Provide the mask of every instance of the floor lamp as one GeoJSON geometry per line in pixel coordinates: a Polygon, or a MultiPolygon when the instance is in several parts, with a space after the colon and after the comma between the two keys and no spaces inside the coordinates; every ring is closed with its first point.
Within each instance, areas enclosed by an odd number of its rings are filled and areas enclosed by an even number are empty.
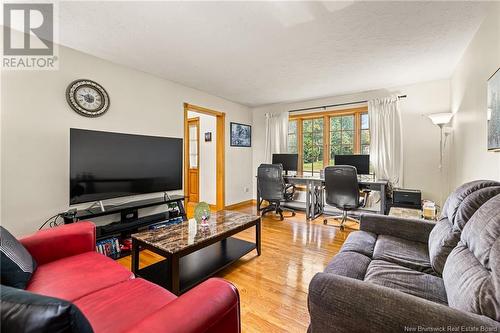
{"type": "Polygon", "coordinates": [[[445,142],[443,142],[443,136],[444,132],[443,129],[444,125],[448,124],[453,116],[453,113],[449,112],[442,112],[444,113],[439,113],[429,114],[428,116],[434,124],[440,127],[440,162],[439,166],[440,170],[442,168],[443,160],[444,148],[445,142]]]}
{"type": "MultiPolygon", "coordinates": [[[[429,114],[428,116],[434,124],[440,127],[440,160],[439,169],[442,176],[443,159],[444,151],[446,140],[443,140],[443,135],[445,135],[444,129],[444,125],[448,124],[453,116],[453,113],[449,112],[444,113],[439,113],[429,114]]],[[[442,205],[444,201],[444,192],[441,188],[440,200],[442,205]]],[[[447,192],[447,181],[445,184],[441,183],[441,184],[442,188],[446,188],[447,192]]],[[[441,182],[445,180],[441,177],[441,182]]]]}

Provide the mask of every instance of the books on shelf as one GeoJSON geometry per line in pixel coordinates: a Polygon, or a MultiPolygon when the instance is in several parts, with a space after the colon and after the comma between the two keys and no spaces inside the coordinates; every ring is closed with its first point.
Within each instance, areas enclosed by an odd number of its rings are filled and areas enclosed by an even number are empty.
{"type": "Polygon", "coordinates": [[[153,230],[165,227],[169,225],[181,223],[183,222],[183,218],[181,217],[177,217],[165,221],[150,225],[148,228],[149,230],[153,230]]]}
{"type": "MultiPolygon", "coordinates": [[[[100,253],[109,257],[113,257],[114,259],[119,258],[122,252],[127,252],[131,250],[132,245],[132,241],[130,237],[127,238],[127,234],[122,233],[122,235],[113,237],[111,235],[107,238],[100,240],[96,241],[96,251],[100,253]]],[[[183,223],[183,219],[182,215],[177,217],[173,218],[154,223],[142,228],[138,228],[138,231],[142,231],[153,230],[165,227],[174,224],[183,223]]]]}
{"type": "Polygon", "coordinates": [[[96,251],[107,256],[112,256],[120,254],[120,245],[119,241],[117,237],[112,237],[114,238],[111,238],[99,241],[96,244],[96,251]]]}

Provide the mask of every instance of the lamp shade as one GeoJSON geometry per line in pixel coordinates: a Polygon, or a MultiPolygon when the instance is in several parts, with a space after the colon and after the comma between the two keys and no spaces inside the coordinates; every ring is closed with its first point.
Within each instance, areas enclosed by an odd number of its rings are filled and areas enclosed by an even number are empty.
{"type": "Polygon", "coordinates": [[[453,113],[449,112],[445,112],[441,113],[436,113],[427,115],[435,125],[443,125],[449,123],[449,122],[453,116],[453,113]]]}

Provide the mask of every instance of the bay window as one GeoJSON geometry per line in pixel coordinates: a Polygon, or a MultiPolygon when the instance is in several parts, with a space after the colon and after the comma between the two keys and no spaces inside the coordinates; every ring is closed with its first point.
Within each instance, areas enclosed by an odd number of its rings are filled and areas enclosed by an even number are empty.
{"type": "Polygon", "coordinates": [[[306,175],[319,175],[320,170],[329,165],[334,165],[334,156],[340,154],[344,155],[353,154],[369,154],[370,137],[369,128],[369,120],[366,106],[360,108],[295,115],[291,115],[289,122],[288,145],[289,153],[299,153],[299,171],[306,175]]]}

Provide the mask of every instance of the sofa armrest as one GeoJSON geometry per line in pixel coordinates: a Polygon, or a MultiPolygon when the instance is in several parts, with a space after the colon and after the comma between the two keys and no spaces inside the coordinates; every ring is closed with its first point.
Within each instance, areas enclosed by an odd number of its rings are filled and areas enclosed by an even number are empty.
{"type": "Polygon", "coordinates": [[[383,234],[418,242],[428,243],[429,235],[435,225],[435,224],[422,219],[411,219],[375,214],[362,214],[360,220],[360,230],[371,232],[379,235],[383,234]]]}
{"type": "Polygon", "coordinates": [[[239,295],[237,290],[231,283],[219,278],[211,278],[179,297],[156,312],[143,319],[139,324],[129,330],[128,332],[147,332],[172,333],[176,332],[191,333],[196,333],[200,332],[209,333],[238,333],[241,331],[240,324],[240,314],[239,295]]]}
{"type": "Polygon", "coordinates": [[[26,248],[30,254],[34,257],[38,264],[43,264],[67,257],[90,251],[95,251],[96,242],[95,225],[91,222],[87,221],[64,225],[49,229],[40,230],[32,235],[21,238],[20,241],[26,248]]]}
{"type": "Polygon", "coordinates": [[[435,332],[441,327],[464,327],[491,328],[496,332],[500,327],[499,323],[487,317],[457,310],[453,308],[385,287],[366,282],[329,273],[318,273],[313,278],[309,287],[308,303],[311,321],[308,333],[323,332],[409,332],[425,331],[418,328],[436,328],[435,332]]]}

